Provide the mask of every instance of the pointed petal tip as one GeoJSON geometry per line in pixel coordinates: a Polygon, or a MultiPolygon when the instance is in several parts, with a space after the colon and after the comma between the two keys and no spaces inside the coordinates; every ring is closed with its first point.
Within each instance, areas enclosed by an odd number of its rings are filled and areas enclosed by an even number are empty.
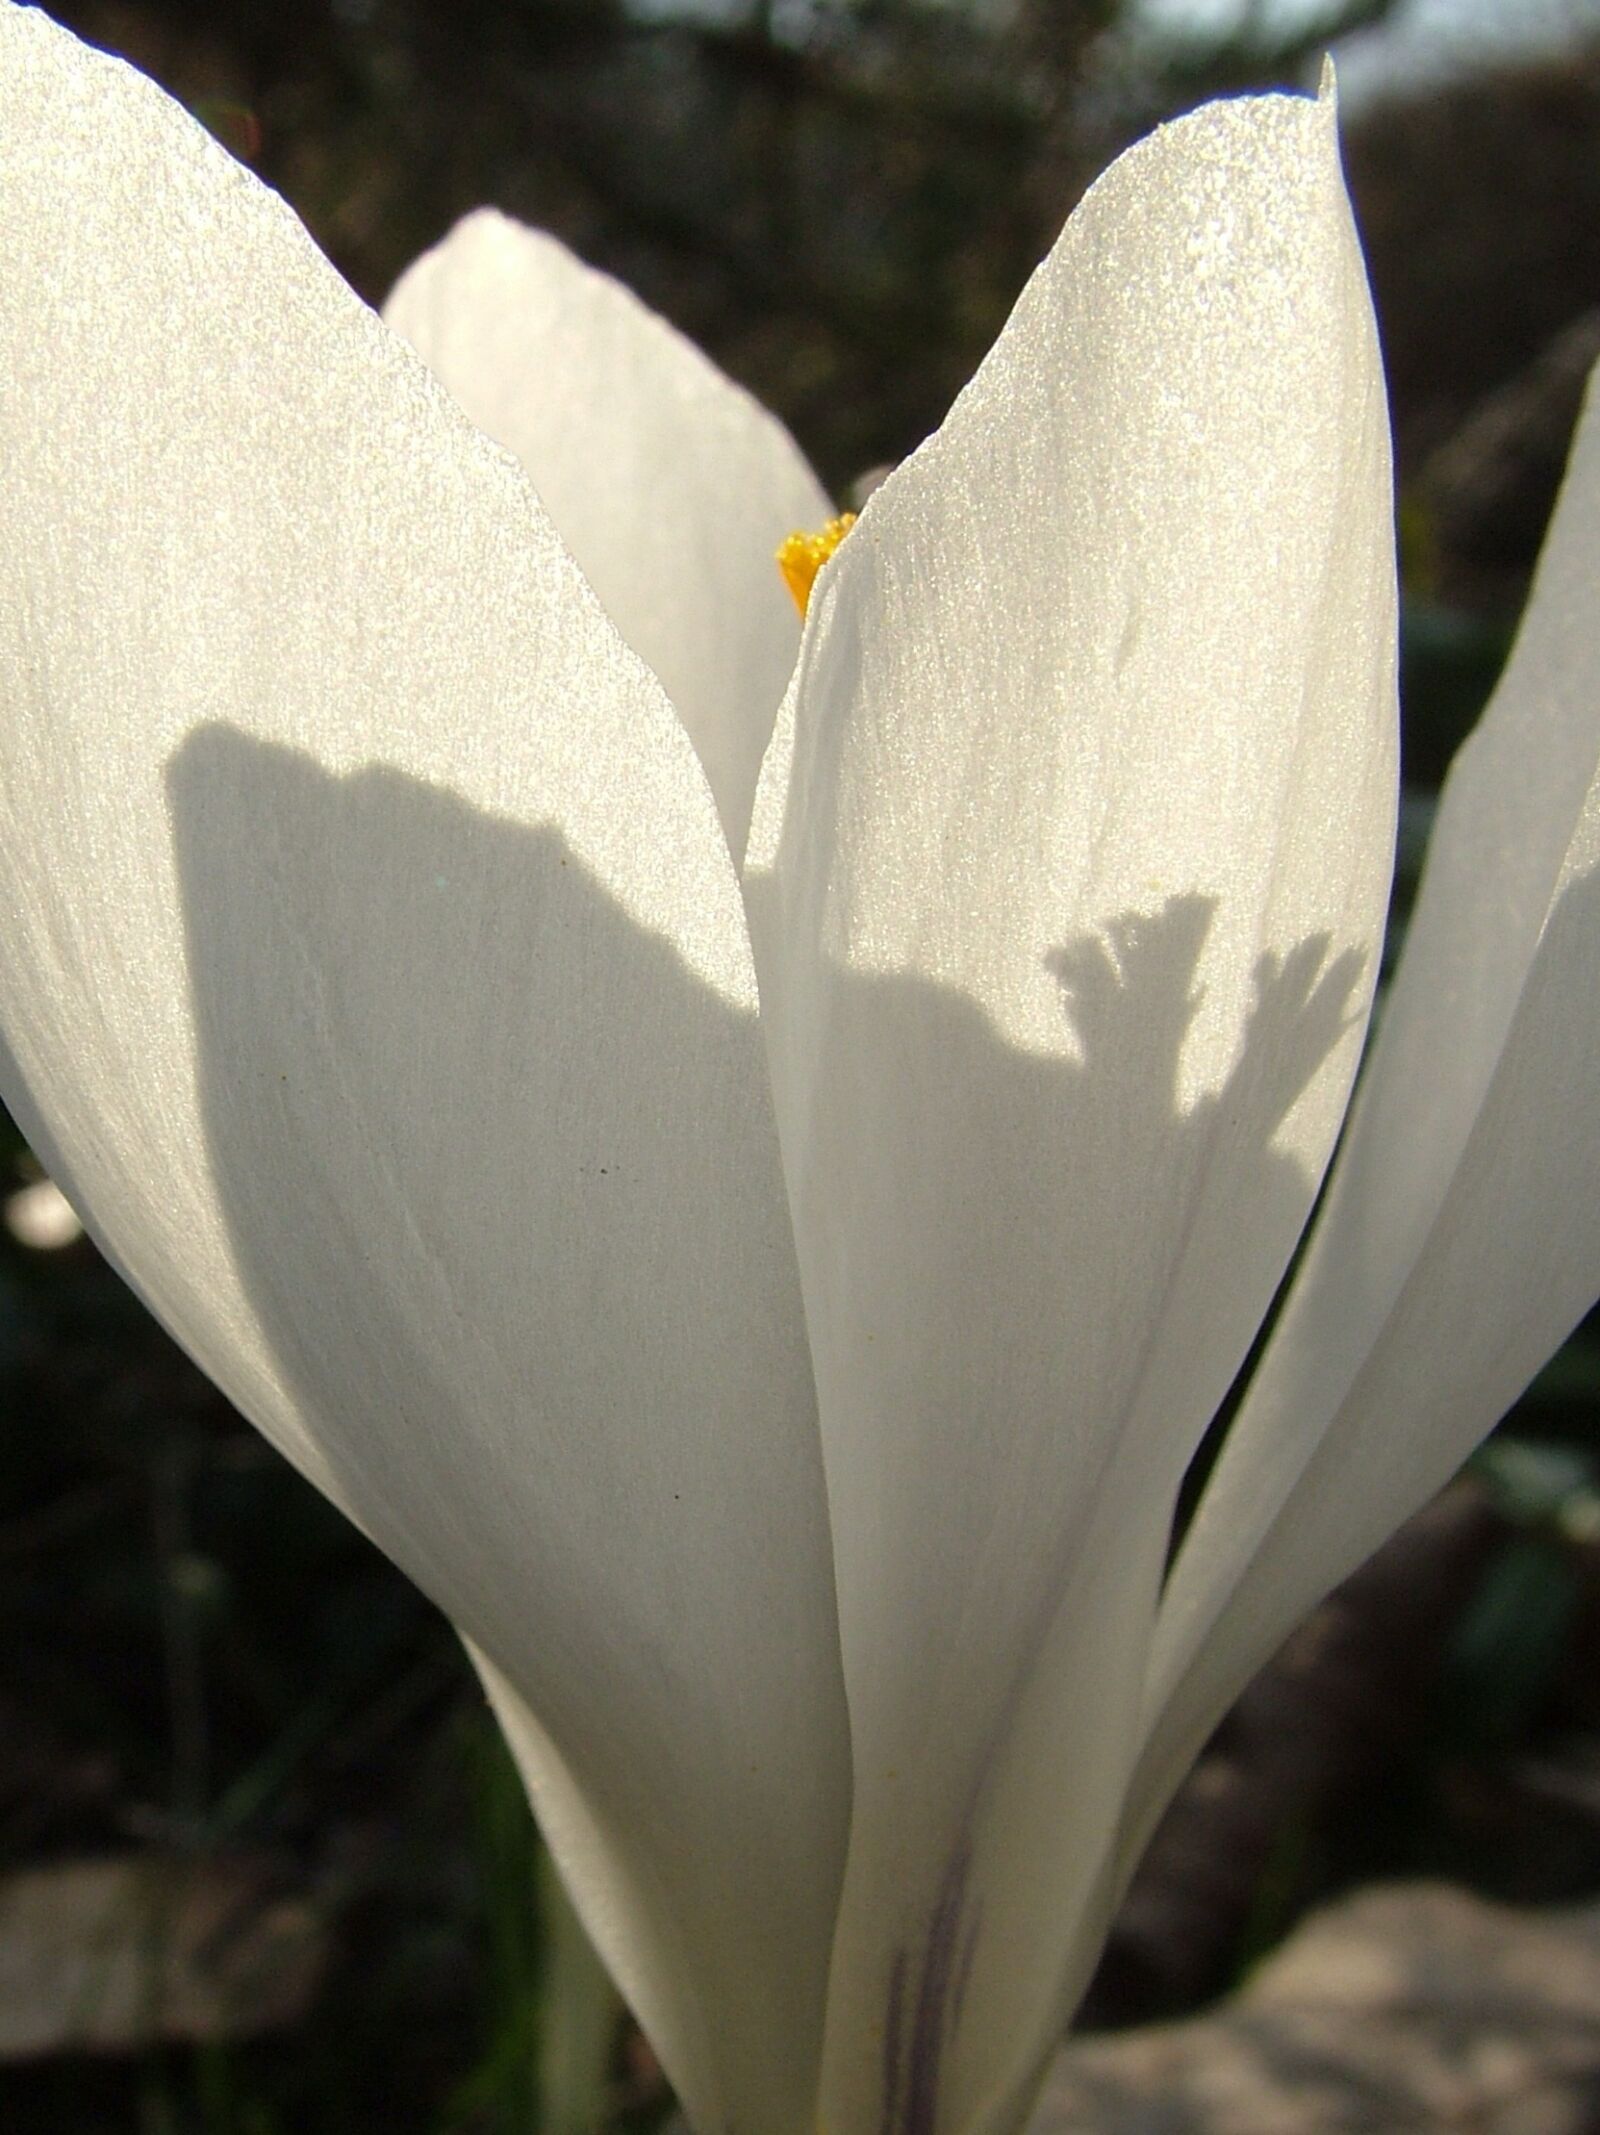
{"type": "Polygon", "coordinates": [[[585,261],[558,237],[485,206],[467,214],[400,276],[384,307],[385,324],[413,346],[475,425],[515,456],[611,622],[661,683],[690,739],[716,802],[729,852],[742,854],[762,754],[797,652],[798,622],[770,558],[794,527],[820,525],[832,508],[786,428],[669,321],[608,272],[585,261]]]}
{"type": "Polygon", "coordinates": [[[503,232],[516,231],[523,228],[492,203],[482,203],[462,214],[443,235],[440,242],[463,241],[492,241],[503,232]]]}
{"type": "Polygon", "coordinates": [[[1301,173],[1309,175],[1311,194],[1343,199],[1344,191],[1338,140],[1337,84],[1331,56],[1325,56],[1316,92],[1282,89],[1212,98],[1161,124],[1122,153],[1090,187],[1087,199],[1108,185],[1124,183],[1127,170],[1179,172],[1212,164],[1242,176],[1251,166],[1275,168],[1289,184],[1301,173]]]}
{"type": "Polygon", "coordinates": [[[546,235],[517,221],[492,204],[483,203],[466,211],[403,269],[381,307],[384,318],[393,324],[392,314],[411,298],[416,283],[441,270],[447,261],[458,265],[467,260],[484,260],[527,243],[531,249],[549,248],[565,254],[567,249],[546,235]]]}

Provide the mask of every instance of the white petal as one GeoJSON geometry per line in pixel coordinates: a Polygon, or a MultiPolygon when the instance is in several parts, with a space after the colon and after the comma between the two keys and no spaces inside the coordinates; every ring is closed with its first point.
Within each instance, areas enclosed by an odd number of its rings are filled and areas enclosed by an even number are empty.
{"type": "Polygon", "coordinates": [[[565,1847],[593,1933],[658,2027],[657,2041],[701,2128],[807,2128],[849,1779],[820,1454],[738,887],[699,766],[657,683],[614,634],[515,464],[473,430],[404,345],[348,294],[287,212],[144,80],[9,4],[0,8],[0,493],[7,567],[0,581],[0,1090],[114,1260],[225,1390],[433,1594],[531,1710],[550,1747],[549,1796],[578,1804],[612,1849],[565,1847]]]}
{"type": "Polygon", "coordinates": [[[823,1423],[857,1771],[851,1859],[831,1993],[823,2114],[832,2127],[1002,2126],[1049,2044],[1078,1905],[1119,1786],[1176,1477],[1241,1360],[1305,1216],[1344,1105],[1380,941],[1394,809],[1393,596],[1387,434],[1369,302],[1338,166],[1332,100],[1271,99],[1212,106],[1133,151],[1086,199],[940,435],[880,489],[822,578],[759,795],[746,875],[823,1423]]]}
{"type": "Polygon", "coordinates": [[[1166,1709],[1140,1790],[1154,1802],[1242,1684],[1304,1611],[1450,1476],[1600,1293],[1600,629],[1595,560],[1600,553],[1600,391],[1593,387],[1519,639],[1499,690],[1450,772],[1403,958],[1317,1232],[1171,1577],[1149,1686],[1151,1720],[1166,1709]]]}
{"type": "Polygon", "coordinates": [[[797,651],[799,625],[773,556],[787,533],[820,525],[832,508],[784,427],[618,282],[581,264],[560,242],[487,211],[465,219],[404,275],[384,307],[387,322],[411,341],[476,424],[517,455],[616,628],[659,676],[691,736],[711,784],[733,853],[742,855],[757,773],[797,651]]]}

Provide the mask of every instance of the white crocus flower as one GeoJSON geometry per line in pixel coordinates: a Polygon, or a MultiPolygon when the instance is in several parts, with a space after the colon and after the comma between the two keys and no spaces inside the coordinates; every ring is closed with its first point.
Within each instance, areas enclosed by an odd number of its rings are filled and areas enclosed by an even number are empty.
{"type": "Polygon", "coordinates": [[[659,321],[544,238],[476,216],[410,272],[382,325],[339,283],[288,212],[143,79],[9,3],[0,25],[0,1083],[19,1120],[114,1262],[243,1411],[433,1595],[469,1640],[578,1905],[705,2135],[999,2135],[1019,2121],[1151,1817],[1224,1702],[1300,1613],[1447,1475],[1600,1290],[1600,628],[1600,417],[1590,412],[1512,670],[1448,789],[1410,946],[1321,1224],[1187,1543],[1162,1578],[1177,1483],[1273,1298],[1341,1126],[1378,963],[1396,794],[1390,475],[1378,353],[1326,95],[1215,104],[1136,147],[1087,197],[944,428],[880,489],[820,580],[802,639],[770,557],[829,507],[786,435],[659,321]]]}

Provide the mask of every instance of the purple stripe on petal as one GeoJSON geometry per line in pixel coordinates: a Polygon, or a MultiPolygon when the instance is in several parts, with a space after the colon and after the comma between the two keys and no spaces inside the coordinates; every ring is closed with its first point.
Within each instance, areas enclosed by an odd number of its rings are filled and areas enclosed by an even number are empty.
{"type": "Polygon", "coordinates": [[[939,2081],[947,2032],[946,2019],[961,1940],[962,1917],[971,1856],[970,1842],[964,1837],[950,1861],[929,1921],[924,1947],[922,1974],[912,2029],[905,2103],[896,2135],[933,2135],[937,2122],[939,2081]]]}

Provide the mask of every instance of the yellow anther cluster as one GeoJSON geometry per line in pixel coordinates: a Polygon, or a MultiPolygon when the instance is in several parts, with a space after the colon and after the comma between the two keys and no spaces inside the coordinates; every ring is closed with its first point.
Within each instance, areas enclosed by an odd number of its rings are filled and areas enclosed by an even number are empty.
{"type": "Polygon", "coordinates": [[[847,512],[827,522],[821,530],[814,533],[796,532],[787,537],[776,552],[776,562],[800,614],[804,618],[817,574],[842,542],[855,522],[856,514],[847,512]]]}

